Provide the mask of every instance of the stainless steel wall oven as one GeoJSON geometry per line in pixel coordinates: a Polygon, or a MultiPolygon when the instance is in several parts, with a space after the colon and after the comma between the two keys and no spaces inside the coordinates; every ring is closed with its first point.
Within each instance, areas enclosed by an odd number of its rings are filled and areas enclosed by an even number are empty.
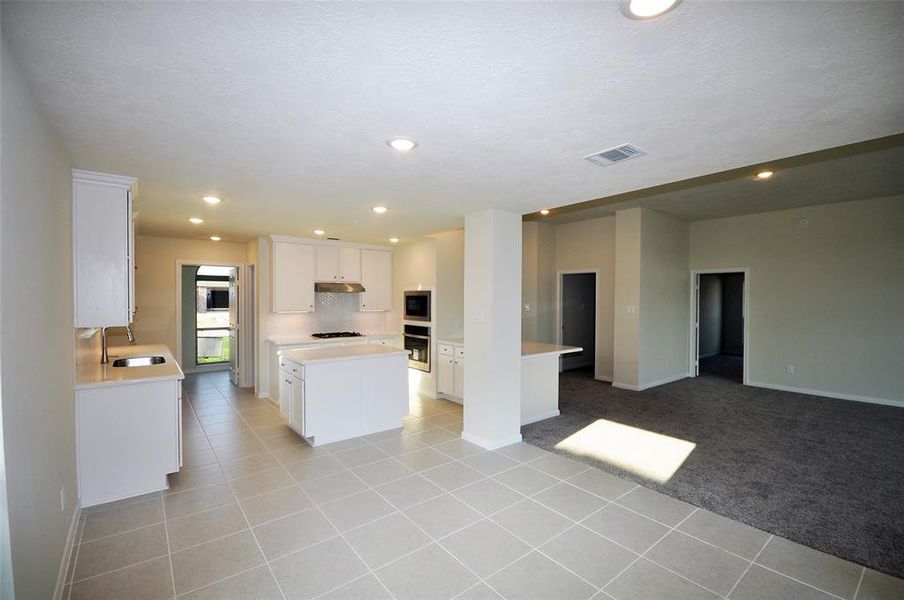
{"type": "Polygon", "coordinates": [[[404,325],[404,348],[409,351],[409,367],[426,372],[431,372],[431,343],[430,328],[425,326],[404,325]]]}

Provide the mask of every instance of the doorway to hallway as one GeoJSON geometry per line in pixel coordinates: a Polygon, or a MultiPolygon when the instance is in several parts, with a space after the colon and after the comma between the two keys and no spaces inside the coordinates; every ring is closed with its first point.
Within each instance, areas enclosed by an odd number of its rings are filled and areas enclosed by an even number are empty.
{"type": "Polygon", "coordinates": [[[704,375],[741,383],[746,383],[745,357],[746,353],[746,271],[732,271],[716,272],[694,273],[694,325],[692,333],[694,350],[693,354],[693,375],[704,375]]]}
{"type": "Polygon", "coordinates": [[[563,355],[561,359],[561,370],[580,370],[587,373],[592,379],[595,369],[596,341],[596,288],[597,276],[595,272],[580,272],[578,273],[562,273],[560,281],[561,294],[559,319],[561,344],[583,348],[582,352],[563,355]]]}

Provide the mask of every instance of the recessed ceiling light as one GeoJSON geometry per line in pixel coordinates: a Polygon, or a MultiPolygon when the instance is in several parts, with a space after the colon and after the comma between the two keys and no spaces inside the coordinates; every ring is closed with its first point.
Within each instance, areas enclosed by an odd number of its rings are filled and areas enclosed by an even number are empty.
{"type": "Polygon", "coordinates": [[[390,240],[389,241],[394,244],[399,242],[399,238],[397,237],[392,237],[388,239],[390,240]]]}
{"type": "Polygon", "coordinates": [[[377,214],[383,214],[387,212],[388,208],[384,206],[374,206],[372,209],[373,212],[377,214]]]}
{"type": "Polygon", "coordinates": [[[209,237],[209,239],[216,242],[216,241],[220,241],[222,239],[220,236],[214,235],[209,237]]]}
{"type": "Polygon", "coordinates": [[[548,215],[550,212],[550,210],[548,209],[542,209],[538,212],[542,215],[548,215]]]}
{"type": "Polygon", "coordinates": [[[400,152],[407,152],[418,146],[418,141],[404,137],[396,137],[386,141],[388,146],[400,152]]]}
{"type": "Polygon", "coordinates": [[[621,12],[630,19],[641,20],[652,19],[660,16],[671,10],[679,4],[680,0],[620,0],[619,4],[621,12]]]}
{"type": "Polygon", "coordinates": [[[213,205],[219,204],[222,200],[218,197],[214,196],[204,196],[203,199],[206,203],[213,205]]]}
{"type": "Polygon", "coordinates": [[[313,231],[314,234],[318,236],[321,236],[325,234],[325,231],[321,229],[317,229],[313,231]]]}
{"type": "Polygon", "coordinates": [[[769,170],[763,170],[765,171],[761,171],[756,174],[756,178],[762,180],[771,178],[773,176],[774,172],[769,170]]]}
{"type": "Polygon", "coordinates": [[[193,224],[199,224],[203,223],[203,219],[201,218],[195,217],[191,217],[187,220],[193,224]]]}

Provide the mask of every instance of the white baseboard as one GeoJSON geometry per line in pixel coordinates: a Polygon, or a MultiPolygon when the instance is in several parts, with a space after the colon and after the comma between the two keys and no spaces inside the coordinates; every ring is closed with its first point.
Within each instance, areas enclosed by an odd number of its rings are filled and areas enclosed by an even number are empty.
{"type": "Polygon", "coordinates": [[[522,420],[522,426],[550,418],[552,418],[560,415],[560,411],[557,409],[543,413],[542,413],[528,417],[522,420]]]}
{"type": "Polygon", "coordinates": [[[53,597],[53,600],[62,600],[62,596],[66,581],[66,577],[68,573],[68,569],[75,543],[75,538],[77,534],[81,513],[81,505],[77,502],[75,507],[67,536],[66,544],[59,571],[56,585],[53,597]]]}
{"type": "Polygon", "coordinates": [[[613,378],[610,376],[599,375],[599,376],[595,375],[594,377],[596,380],[611,383],[613,382],[613,378]]]}
{"type": "Polygon", "coordinates": [[[493,450],[523,441],[520,433],[517,435],[506,439],[489,441],[462,431],[461,438],[464,440],[475,444],[489,450],[493,450]]]}
{"type": "Polygon", "coordinates": [[[869,403],[900,407],[904,407],[904,400],[894,400],[878,398],[813,389],[803,388],[758,382],[748,380],[747,385],[754,387],[784,391],[802,394],[826,397],[836,399],[869,403]]]}
{"type": "Polygon", "coordinates": [[[686,378],[691,376],[686,373],[682,373],[654,382],[637,386],[629,384],[625,384],[617,382],[612,382],[612,386],[618,388],[633,391],[642,391],[686,378]]]}

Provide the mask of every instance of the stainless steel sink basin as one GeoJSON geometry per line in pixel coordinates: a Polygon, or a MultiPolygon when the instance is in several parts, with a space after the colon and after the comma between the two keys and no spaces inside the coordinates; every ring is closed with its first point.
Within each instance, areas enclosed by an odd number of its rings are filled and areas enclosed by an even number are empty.
{"type": "Polygon", "coordinates": [[[166,362],[164,356],[135,356],[137,357],[122,358],[114,360],[112,364],[113,367],[136,367],[162,364],[166,362]]]}

